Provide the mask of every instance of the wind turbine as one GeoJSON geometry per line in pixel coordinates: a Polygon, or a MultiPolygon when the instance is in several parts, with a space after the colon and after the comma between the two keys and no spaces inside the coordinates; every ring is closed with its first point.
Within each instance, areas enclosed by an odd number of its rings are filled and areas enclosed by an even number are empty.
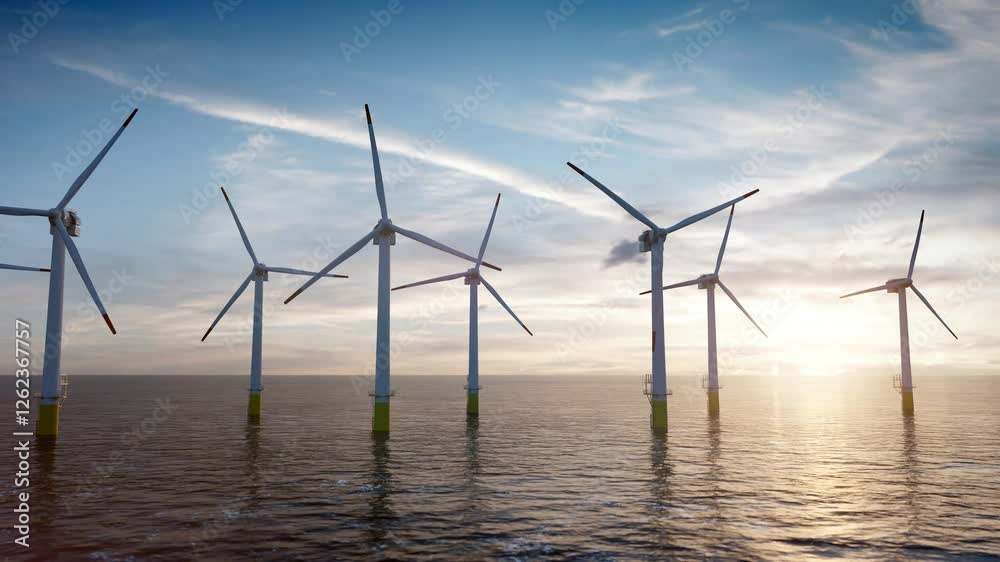
{"type": "MultiPolygon", "coordinates": [[[[719,273],[732,222],[735,206],[732,206],[726,229],[718,255],[714,272],[702,275],[692,280],[665,286],[663,290],[695,285],[700,289],[706,290],[707,298],[708,333],[708,381],[707,388],[709,413],[716,416],[719,412],[719,389],[716,326],[715,301],[714,289],[717,284],[723,291],[766,338],[767,335],[739,302],[735,296],[720,279],[719,273]]],[[[645,291],[640,294],[648,294],[652,291],[645,291]]]]}
{"type": "MultiPolygon", "coordinates": [[[[395,236],[399,234],[438,250],[478,264],[478,259],[458,251],[417,232],[394,225],[388,216],[382,176],[372,121],[367,103],[365,108],[372,154],[376,190],[381,216],[373,229],[331,262],[285,300],[286,304],[295,298],[324,275],[355,254],[370,241],[379,246],[377,322],[375,372],[375,386],[373,394],[373,408],[372,429],[374,433],[388,433],[390,429],[390,399],[391,395],[390,376],[390,247],[395,244],[395,236]]],[[[481,265],[500,271],[498,267],[482,261],[481,265]]]]}
{"type": "MultiPolygon", "coordinates": [[[[263,283],[267,281],[269,272],[313,276],[314,272],[282,267],[272,267],[259,262],[253,250],[245,230],[225,189],[220,187],[253,264],[249,274],[220,312],[201,339],[205,340],[214,328],[253,280],[254,286],[254,300],[250,383],[247,413],[249,417],[256,418],[261,415],[262,370],[262,333],[263,311],[263,283]]],[[[347,275],[330,275],[322,277],[347,278],[347,275]]]]}
{"type": "MultiPolygon", "coordinates": [[[[136,115],[138,109],[134,109],[104,147],[71,185],[64,196],[55,207],[47,210],[11,207],[0,207],[0,215],[46,217],[50,225],[50,233],[53,237],[49,281],[45,350],[45,357],[43,365],[42,390],[35,433],[40,436],[56,436],[58,432],[60,389],[61,342],[62,332],[65,256],[68,252],[81,278],[112,334],[116,334],[116,330],[101,300],[72,238],[80,235],[81,221],[75,211],[66,209],[67,205],[79,191],[136,115]]],[[[6,269],[24,269],[19,266],[7,266],[6,269]]]]}
{"type": "Polygon", "coordinates": [[[667,426],[667,390],[664,341],[663,294],[663,249],[667,235],[704,219],[753,195],[760,190],[756,189],[721,205],[689,217],[667,228],[661,228],[611,190],[570,162],[566,162],[569,166],[603,192],[631,215],[650,228],[639,236],[640,252],[651,252],[652,334],[652,361],[651,388],[648,392],[652,411],[650,418],[651,426],[657,430],[665,430],[667,426]]]}
{"type": "Polygon", "coordinates": [[[912,278],[923,226],[925,211],[922,210],[916,238],[911,255],[908,272],[905,278],[890,279],[883,285],[847,294],[840,298],[845,298],[866,293],[885,290],[889,293],[898,293],[901,360],[901,375],[898,386],[902,397],[902,408],[904,415],[912,415],[914,411],[913,390],[909,343],[906,291],[909,287],[944,326],[954,338],[958,340],[957,336],[948,326],[922,293],[915,286],[912,278]]]}
{"type": "Polygon", "coordinates": [[[478,287],[481,283],[493,296],[497,301],[529,335],[534,335],[516,315],[495,290],[480,273],[480,267],[488,243],[500,200],[500,194],[498,194],[489,224],[482,241],[477,260],[474,267],[465,271],[421,281],[396,287],[391,290],[396,290],[464,278],[464,283],[470,287],[469,316],[469,362],[467,384],[467,416],[479,416],[479,395],[478,332],[478,287]]]}

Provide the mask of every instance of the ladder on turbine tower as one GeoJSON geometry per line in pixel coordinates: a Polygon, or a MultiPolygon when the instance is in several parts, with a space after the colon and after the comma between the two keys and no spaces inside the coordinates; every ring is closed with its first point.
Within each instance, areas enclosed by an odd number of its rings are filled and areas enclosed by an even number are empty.
{"type": "MultiPolygon", "coordinates": [[[[902,393],[903,389],[902,384],[902,378],[901,374],[894,374],[893,377],[893,387],[897,392],[902,393]]],[[[916,388],[914,385],[912,388],[916,388]]]]}
{"type": "MultiPolygon", "coordinates": [[[[65,402],[69,394],[68,387],[69,389],[69,379],[67,374],[61,374],[59,380],[59,391],[58,404],[61,405],[65,402]]],[[[35,392],[32,396],[36,399],[42,399],[42,392],[35,392]]]]}
{"type": "MultiPolygon", "coordinates": [[[[701,387],[706,393],[709,389],[708,379],[708,375],[703,375],[701,378],[701,387]]],[[[718,389],[722,389],[721,384],[718,388],[718,389]]]]}
{"type": "MultiPolygon", "coordinates": [[[[651,403],[653,398],[652,385],[652,375],[648,373],[642,376],[643,393],[651,403]]],[[[668,389],[666,393],[668,396],[673,394],[672,390],[668,389]]]]}

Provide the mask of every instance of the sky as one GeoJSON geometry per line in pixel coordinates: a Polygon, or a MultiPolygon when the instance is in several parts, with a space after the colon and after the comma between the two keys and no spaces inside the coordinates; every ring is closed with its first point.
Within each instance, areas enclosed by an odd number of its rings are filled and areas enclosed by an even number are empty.
{"type": "MultiPolygon", "coordinates": [[[[589,0],[525,2],[266,2],[233,0],[158,2],[5,1],[0,9],[0,110],[7,134],[0,138],[0,205],[51,208],[134,105],[140,113],[72,203],[83,221],[77,244],[120,334],[112,336],[99,318],[75,269],[67,268],[63,372],[75,374],[239,374],[249,372],[252,295],[248,290],[204,343],[202,335],[252,266],[218,187],[225,184],[260,260],[269,265],[316,270],[369,231],[379,218],[363,105],[371,105],[392,220],[471,254],[478,248],[497,192],[503,195],[486,259],[504,269],[485,275],[535,335],[527,336],[484,290],[480,294],[480,372],[494,374],[642,376],[650,367],[649,261],[635,241],[645,228],[564,164],[573,161],[664,227],[755,188],[761,192],[737,206],[720,277],[769,335],[763,338],[723,294],[717,294],[720,376],[892,376],[900,371],[896,296],[878,292],[840,301],[839,295],[905,276],[921,210],[927,213],[913,280],[961,339],[955,341],[912,294],[908,302],[915,383],[924,375],[999,374],[1000,344],[993,319],[1000,315],[1000,193],[997,164],[1000,5],[989,0],[796,2],[753,0],[612,3],[589,0]]],[[[369,247],[336,269],[351,278],[323,280],[288,305],[281,304],[306,278],[272,274],[264,290],[264,375],[373,373],[377,249],[369,247]]],[[[416,375],[467,373],[468,291],[460,281],[392,292],[392,373],[416,375]]],[[[668,376],[706,374],[706,296],[694,286],[667,292],[665,303],[668,376]]],[[[724,212],[667,237],[664,280],[673,284],[713,270],[726,222],[724,212]]],[[[26,319],[39,350],[45,334],[47,274],[0,270],[4,291],[0,317],[26,319]]],[[[0,262],[47,267],[51,241],[44,218],[0,217],[0,262]]],[[[468,264],[400,237],[392,253],[393,286],[464,270],[468,264]]]]}

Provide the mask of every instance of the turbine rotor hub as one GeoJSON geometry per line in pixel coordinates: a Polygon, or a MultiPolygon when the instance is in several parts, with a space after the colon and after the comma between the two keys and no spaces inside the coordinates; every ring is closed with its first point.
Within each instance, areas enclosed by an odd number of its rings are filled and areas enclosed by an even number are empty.
{"type": "Polygon", "coordinates": [[[913,285],[912,279],[908,278],[901,278],[897,279],[893,279],[886,282],[886,286],[887,292],[892,293],[898,293],[902,289],[908,288],[913,285]]]}
{"type": "Polygon", "coordinates": [[[55,221],[61,221],[71,237],[80,237],[80,228],[82,223],[76,211],[68,210],[51,209],[49,212],[50,233],[55,234],[55,221]]]}

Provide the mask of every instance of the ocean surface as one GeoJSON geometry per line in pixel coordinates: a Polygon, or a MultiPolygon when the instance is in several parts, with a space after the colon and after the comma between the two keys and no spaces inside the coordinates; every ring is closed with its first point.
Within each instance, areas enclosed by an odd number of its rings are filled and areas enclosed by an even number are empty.
{"type": "MultiPolygon", "coordinates": [[[[256,425],[246,421],[246,376],[73,377],[61,418],[61,434],[55,447],[35,444],[31,460],[31,550],[13,545],[13,437],[2,447],[3,495],[0,557],[12,560],[391,560],[584,560],[741,559],[829,560],[998,559],[1000,555],[1000,377],[917,377],[916,416],[904,418],[890,379],[854,377],[728,377],[723,380],[721,417],[709,418],[699,378],[671,376],[670,433],[656,436],[648,427],[648,406],[637,377],[544,378],[484,376],[479,423],[466,423],[462,377],[393,377],[392,436],[387,440],[372,439],[367,380],[348,377],[265,377],[262,420],[256,425]]],[[[5,377],[3,395],[13,405],[13,378],[5,377]]]]}

